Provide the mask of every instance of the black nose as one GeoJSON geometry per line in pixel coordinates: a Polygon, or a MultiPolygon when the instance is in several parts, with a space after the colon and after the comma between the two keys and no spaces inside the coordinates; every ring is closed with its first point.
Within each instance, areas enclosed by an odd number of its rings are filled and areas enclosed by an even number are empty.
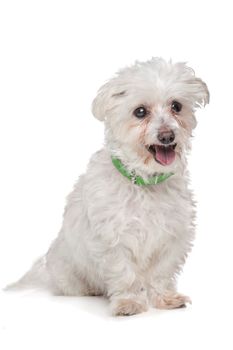
{"type": "Polygon", "coordinates": [[[163,144],[168,144],[172,143],[175,139],[175,135],[173,131],[171,129],[170,131],[166,131],[160,132],[158,134],[158,140],[163,144]]]}

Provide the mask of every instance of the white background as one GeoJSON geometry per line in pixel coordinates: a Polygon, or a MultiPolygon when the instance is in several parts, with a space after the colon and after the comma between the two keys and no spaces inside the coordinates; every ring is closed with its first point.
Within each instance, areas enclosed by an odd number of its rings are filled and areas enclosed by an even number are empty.
{"type": "Polygon", "coordinates": [[[44,253],[60,228],[65,198],[78,176],[84,171],[90,155],[102,146],[103,138],[103,125],[91,116],[90,106],[98,87],[120,67],[133,63],[135,59],[144,60],[157,56],[186,61],[196,70],[196,74],[208,83],[212,101],[206,109],[198,112],[199,125],[196,130],[190,166],[193,187],[198,201],[198,217],[197,236],[194,249],[187,262],[179,283],[180,291],[192,297],[193,305],[185,309],[173,311],[151,310],[147,313],[129,318],[114,318],[110,316],[107,302],[99,298],[61,298],[31,293],[12,294],[0,293],[0,348],[4,350],[23,349],[166,349],[232,349],[232,317],[233,305],[232,270],[233,262],[232,233],[232,155],[233,117],[232,84],[233,72],[232,35],[233,31],[231,1],[155,1],[95,1],[23,0],[19,1],[1,0],[0,5],[0,167],[0,214],[0,287],[19,278],[37,257],[44,253]]]}

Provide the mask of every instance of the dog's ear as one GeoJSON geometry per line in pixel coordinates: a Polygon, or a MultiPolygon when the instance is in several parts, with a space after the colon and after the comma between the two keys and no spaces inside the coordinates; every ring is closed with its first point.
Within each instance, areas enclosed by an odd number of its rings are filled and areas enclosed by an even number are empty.
{"type": "Polygon", "coordinates": [[[200,107],[204,106],[209,103],[210,97],[209,91],[207,86],[206,83],[199,78],[195,78],[195,82],[194,84],[196,88],[196,106],[200,107]]]}
{"type": "Polygon", "coordinates": [[[117,85],[113,78],[112,80],[103,85],[99,90],[92,104],[92,112],[95,117],[101,121],[105,120],[108,114],[119,102],[119,98],[123,96],[126,92],[123,88],[123,87],[118,84],[117,85]]]}
{"type": "Polygon", "coordinates": [[[194,76],[186,82],[188,84],[187,88],[189,91],[193,99],[194,106],[195,108],[199,107],[203,107],[207,104],[209,103],[209,99],[210,97],[208,88],[205,82],[201,80],[201,79],[194,76]]]}

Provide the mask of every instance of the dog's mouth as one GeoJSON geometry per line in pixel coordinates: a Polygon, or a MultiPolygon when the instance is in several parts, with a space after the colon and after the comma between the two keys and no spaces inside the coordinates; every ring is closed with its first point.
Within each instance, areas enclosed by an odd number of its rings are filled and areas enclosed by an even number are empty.
{"type": "Polygon", "coordinates": [[[153,144],[146,147],[148,151],[152,154],[155,160],[156,161],[160,164],[164,166],[172,164],[175,159],[176,153],[175,154],[175,149],[177,144],[167,145],[165,146],[161,145],[153,144]]]}

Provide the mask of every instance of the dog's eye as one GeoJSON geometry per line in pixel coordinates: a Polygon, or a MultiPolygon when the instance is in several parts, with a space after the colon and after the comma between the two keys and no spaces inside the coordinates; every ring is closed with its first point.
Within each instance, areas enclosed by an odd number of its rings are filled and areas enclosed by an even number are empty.
{"type": "Polygon", "coordinates": [[[145,107],[141,106],[142,107],[139,107],[136,109],[135,110],[133,113],[137,118],[144,118],[148,113],[148,112],[145,107]]]}
{"type": "Polygon", "coordinates": [[[182,109],[182,105],[181,103],[177,101],[173,101],[171,105],[172,112],[173,111],[177,113],[179,113],[182,109]]]}

